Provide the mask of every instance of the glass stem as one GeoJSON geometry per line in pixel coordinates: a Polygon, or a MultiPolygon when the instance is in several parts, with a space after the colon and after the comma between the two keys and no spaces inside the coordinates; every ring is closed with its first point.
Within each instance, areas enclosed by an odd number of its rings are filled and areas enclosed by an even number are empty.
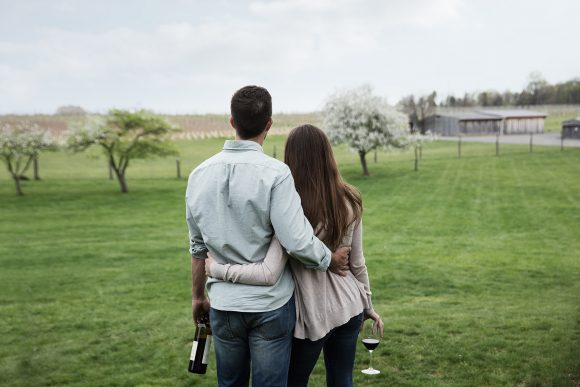
{"type": "Polygon", "coordinates": [[[368,351],[370,352],[370,364],[369,368],[372,369],[373,369],[372,363],[373,355],[372,357],[373,351],[373,350],[368,351]]]}

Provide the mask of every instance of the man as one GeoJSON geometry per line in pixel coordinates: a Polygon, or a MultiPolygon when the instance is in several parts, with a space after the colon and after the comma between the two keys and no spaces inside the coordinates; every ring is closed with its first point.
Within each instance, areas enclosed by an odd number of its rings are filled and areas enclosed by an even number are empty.
{"type": "Polygon", "coordinates": [[[288,266],[277,282],[271,286],[254,286],[226,282],[206,277],[204,260],[209,251],[219,263],[251,263],[263,260],[274,233],[291,256],[310,268],[324,271],[329,267],[340,275],[346,268],[349,248],[342,248],[333,254],[313,233],[313,229],[304,215],[290,170],[285,164],[264,154],[261,147],[272,124],[272,106],[270,93],[262,87],[248,86],[237,91],[232,97],[230,125],[236,130],[236,140],[226,140],[223,151],[200,164],[190,175],[186,195],[186,214],[190,238],[190,252],[192,256],[192,300],[193,318],[198,323],[209,311],[216,352],[218,381],[220,386],[248,386],[251,368],[253,384],[257,386],[286,386],[295,316],[295,309],[293,295],[294,283],[288,266]],[[206,281],[211,307],[203,291],[206,281]]]}

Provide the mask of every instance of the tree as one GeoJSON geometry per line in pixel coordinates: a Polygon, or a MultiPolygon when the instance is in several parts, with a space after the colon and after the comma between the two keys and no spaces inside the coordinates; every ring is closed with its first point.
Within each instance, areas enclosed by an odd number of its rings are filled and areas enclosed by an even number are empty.
{"type": "Polygon", "coordinates": [[[419,128],[421,133],[424,134],[426,129],[425,126],[425,119],[434,113],[437,105],[436,100],[437,93],[434,91],[427,96],[422,96],[415,100],[414,94],[403,98],[399,103],[402,111],[408,115],[410,124],[411,123],[419,128]]]}
{"type": "Polygon", "coordinates": [[[38,158],[40,152],[44,150],[48,150],[56,148],[56,144],[50,136],[36,124],[25,121],[22,122],[5,124],[0,128],[0,156],[4,162],[11,176],[15,183],[17,195],[21,196],[23,193],[21,186],[21,181],[25,172],[27,171],[34,159],[38,158]]]}
{"type": "Polygon", "coordinates": [[[82,116],[86,115],[86,112],[82,107],[78,106],[71,105],[67,105],[65,106],[61,106],[56,110],[55,115],[76,116],[82,116]]]}
{"type": "Polygon", "coordinates": [[[126,171],[131,160],[148,158],[156,156],[165,156],[178,154],[166,137],[175,129],[162,118],[144,110],[134,112],[113,109],[104,119],[95,119],[85,126],[72,131],[68,139],[69,148],[75,151],[82,151],[93,145],[97,145],[102,148],[117,178],[122,193],[128,193],[128,188],[126,181],[126,171]]]}
{"type": "Polygon", "coordinates": [[[426,131],[424,135],[415,131],[410,133],[405,137],[400,140],[401,145],[405,147],[412,147],[414,151],[414,170],[417,171],[419,170],[419,162],[422,158],[422,152],[423,144],[427,142],[434,141],[435,137],[430,131],[426,131]]]}
{"type": "Polygon", "coordinates": [[[407,134],[407,120],[405,116],[387,104],[385,99],[372,94],[370,86],[363,86],[354,89],[332,95],[327,101],[323,111],[324,121],[323,125],[333,143],[347,143],[349,147],[358,152],[364,176],[369,176],[366,158],[368,152],[377,148],[390,146],[401,147],[400,139],[407,134]]]}

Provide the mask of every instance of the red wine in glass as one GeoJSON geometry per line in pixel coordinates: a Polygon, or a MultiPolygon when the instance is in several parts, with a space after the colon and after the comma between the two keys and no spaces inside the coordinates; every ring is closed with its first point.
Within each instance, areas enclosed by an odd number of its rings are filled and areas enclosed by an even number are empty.
{"type": "Polygon", "coordinates": [[[363,346],[364,345],[369,352],[370,358],[369,368],[362,370],[362,373],[369,375],[375,375],[380,373],[380,371],[373,368],[372,365],[372,354],[374,350],[378,347],[380,341],[378,339],[370,337],[366,337],[362,339],[363,346]]]}
{"type": "Polygon", "coordinates": [[[367,350],[372,351],[376,349],[379,344],[380,341],[377,339],[370,338],[366,338],[362,340],[363,345],[365,346],[367,350]]]}

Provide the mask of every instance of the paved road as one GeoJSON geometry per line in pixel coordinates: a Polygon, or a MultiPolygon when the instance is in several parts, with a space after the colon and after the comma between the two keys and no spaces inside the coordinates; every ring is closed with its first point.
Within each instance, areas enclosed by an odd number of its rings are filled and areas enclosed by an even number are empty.
{"type": "MultiPolygon", "coordinates": [[[[548,132],[550,133],[536,134],[533,135],[533,145],[556,146],[561,146],[561,138],[560,133],[548,132]]],[[[517,144],[528,145],[530,141],[530,135],[524,135],[500,135],[500,144],[517,144]]],[[[496,143],[496,136],[462,136],[462,142],[471,142],[492,143],[496,143]]],[[[580,139],[564,139],[564,147],[576,147],[580,148],[580,139]]],[[[445,137],[441,136],[437,139],[452,141],[457,141],[459,137],[445,137]]]]}

